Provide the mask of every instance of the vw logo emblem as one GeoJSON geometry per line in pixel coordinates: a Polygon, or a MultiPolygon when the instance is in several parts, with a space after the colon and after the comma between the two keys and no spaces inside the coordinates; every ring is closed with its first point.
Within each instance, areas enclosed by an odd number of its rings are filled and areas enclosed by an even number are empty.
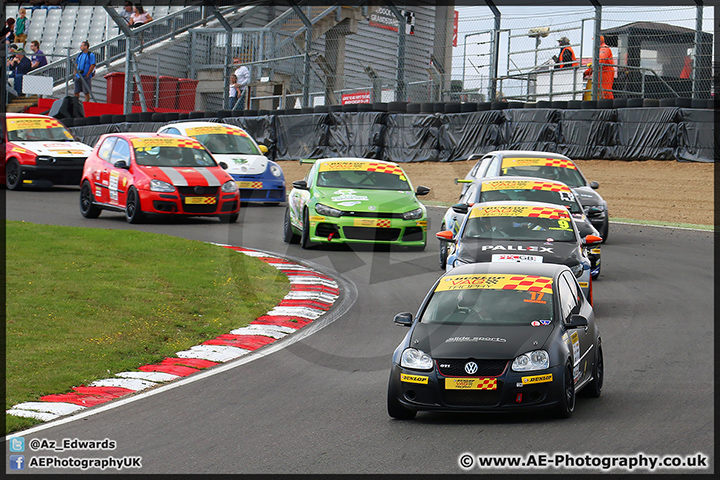
{"type": "Polygon", "coordinates": [[[368,210],[371,211],[375,211],[376,209],[376,207],[371,205],[372,206],[368,206],[368,210]]]}
{"type": "Polygon", "coordinates": [[[203,187],[199,186],[197,186],[194,188],[194,192],[197,194],[203,194],[204,192],[204,191],[203,187]]]}
{"type": "Polygon", "coordinates": [[[474,362],[469,362],[465,365],[464,369],[467,374],[472,375],[478,372],[478,365],[474,362]]]}

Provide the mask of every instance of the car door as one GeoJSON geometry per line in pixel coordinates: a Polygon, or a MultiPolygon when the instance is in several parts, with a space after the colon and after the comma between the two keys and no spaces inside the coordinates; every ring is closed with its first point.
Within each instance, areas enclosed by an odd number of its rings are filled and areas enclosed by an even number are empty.
{"type": "Polygon", "coordinates": [[[109,193],[108,189],[109,179],[109,174],[112,167],[110,161],[113,150],[117,140],[116,136],[110,136],[105,138],[102,144],[98,150],[98,161],[89,160],[95,163],[91,166],[90,179],[95,197],[96,202],[103,203],[109,203],[109,193]]]}
{"type": "MultiPolygon", "coordinates": [[[[577,383],[588,377],[591,373],[591,360],[593,356],[590,351],[593,346],[593,338],[587,326],[583,327],[570,329],[567,332],[570,342],[570,348],[572,353],[573,371],[574,382],[577,383]]],[[[568,323],[573,314],[584,313],[582,307],[586,301],[575,278],[571,273],[566,271],[561,274],[559,278],[560,283],[559,287],[561,306],[561,313],[563,317],[563,322],[568,323]]]]}
{"type": "Polygon", "coordinates": [[[110,159],[108,178],[108,196],[109,194],[108,204],[115,205],[124,208],[127,195],[127,191],[132,182],[132,177],[128,169],[115,167],[115,164],[119,161],[123,161],[127,166],[131,165],[131,147],[128,141],[123,138],[118,138],[113,149],[110,159]]]}

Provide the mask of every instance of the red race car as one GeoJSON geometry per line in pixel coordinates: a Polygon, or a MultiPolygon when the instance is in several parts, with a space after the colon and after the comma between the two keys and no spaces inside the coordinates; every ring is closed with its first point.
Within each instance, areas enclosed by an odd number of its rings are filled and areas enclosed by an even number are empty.
{"type": "Polygon", "coordinates": [[[177,135],[149,133],[119,133],[102,135],[85,163],[81,181],[80,210],[85,218],[97,218],[103,210],[124,212],[128,223],[138,223],[144,220],[147,214],[168,214],[194,216],[218,216],[222,222],[234,222],[238,220],[240,206],[239,191],[236,183],[226,171],[227,165],[223,163],[218,164],[201,143],[191,138],[177,135]]]}
{"type": "Polygon", "coordinates": [[[57,119],[49,116],[17,113],[5,113],[5,161],[0,170],[0,180],[11,190],[18,190],[28,186],[49,187],[55,184],[68,185],[78,185],[81,177],[85,160],[93,152],[91,147],[78,141],[57,119]]]}

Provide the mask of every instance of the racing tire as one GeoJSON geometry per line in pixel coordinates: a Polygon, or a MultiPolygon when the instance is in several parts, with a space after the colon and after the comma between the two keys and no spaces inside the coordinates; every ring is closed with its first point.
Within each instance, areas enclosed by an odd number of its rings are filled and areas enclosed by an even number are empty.
{"type": "Polygon", "coordinates": [[[311,248],[311,244],[309,238],[310,234],[309,215],[306,209],[303,214],[303,225],[301,237],[300,242],[302,248],[307,249],[311,248]]]}
{"type": "Polygon", "coordinates": [[[219,218],[222,224],[223,223],[236,223],[239,217],[239,212],[234,213],[225,215],[220,215],[219,218]]]}
{"type": "Polygon", "coordinates": [[[6,186],[8,190],[21,190],[23,186],[22,177],[22,173],[20,165],[18,161],[13,158],[8,161],[5,168],[6,174],[6,186]]]}
{"type": "Polygon", "coordinates": [[[88,218],[97,218],[101,212],[101,208],[100,208],[94,204],[94,199],[90,185],[88,181],[84,181],[82,185],[80,195],[80,210],[83,217],[88,218]]]}
{"type": "Polygon", "coordinates": [[[555,413],[557,418],[570,418],[575,410],[576,398],[575,385],[570,365],[568,364],[565,369],[561,383],[562,387],[560,391],[560,398],[555,413]]]}
{"type": "MultiPolygon", "coordinates": [[[[444,242],[440,242],[439,257],[440,270],[444,270],[446,269],[448,254],[448,247],[444,242]]],[[[444,223],[442,223],[440,231],[444,231],[446,227],[444,223]]]]}
{"type": "Polygon", "coordinates": [[[388,387],[387,402],[387,410],[390,417],[400,420],[411,420],[415,418],[417,412],[406,408],[397,400],[397,391],[392,386],[392,379],[388,387]]]}
{"type": "Polygon", "coordinates": [[[145,217],[142,211],[141,206],[140,199],[136,189],[132,186],[128,191],[125,211],[126,221],[132,224],[138,224],[143,222],[145,217]]]}
{"type": "Polygon", "coordinates": [[[609,218],[606,217],[606,218],[599,232],[602,239],[602,243],[606,243],[607,240],[609,236],[609,218]]]}
{"type": "Polygon", "coordinates": [[[284,220],[283,235],[283,242],[290,244],[297,244],[300,240],[300,236],[293,232],[290,220],[289,206],[285,212],[284,220]]]}
{"type": "Polygon", "coordinates": [[[601,343],[598,343],[597,353],[592,373],[594,379],[582,390],[581,394],[586,397],[597,398],[601,396],[604,379],[604,361],[601,343]]]}

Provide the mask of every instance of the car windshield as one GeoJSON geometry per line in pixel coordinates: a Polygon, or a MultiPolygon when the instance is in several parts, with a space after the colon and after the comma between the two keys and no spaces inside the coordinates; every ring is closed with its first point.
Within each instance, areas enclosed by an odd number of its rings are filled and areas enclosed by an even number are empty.
{"type": "Polygon", "coordinates": [[[514,201],[528,201],[549,203],[566,207],[572,214],[580,214],[584,212],[576,200],[574,195],[569,191],[559,191],[559,192],[547,190],[523,189],[502,189],[498,190],[481,191],[478,202],[505,201],[509,200],[514,201]]]}
{"type": "Polygon", "coordinates": [[[506,167],[502,169],[502,175],[534,177],[560,181],[571,187],[579,187],[584,186],[587,184],[577,169],[561,167],[551,166],[523,165],[506,167]]]}
{"type": "Polygon", "coordinates": [[[468,218],[462,234],[462,238],[520,241],[527,240],[539,241],[546,240],[561,242],[576,242],[575,234],[570,219],[562,219],[535,217],[503,217],[493,216],[491,217],[474,217],[468,218]]]}
{"type": "Polygon", "coordinates": [[[395,173],[389,173],[373,171],[355,170],[338,170],[334,171],[319,171],[317,179],[317,187],[343,188],[364,189],[391,190],[410,191],[411,189],[404,175],[399,175],[395,173]]]}
{"type": "Polygon", "coordinates": [[[469,289],[463,290],[435,291],[421,317],[420,322],[427,324],[462,325],[516,326],[545,325],[553,321],[553,307],[552,294],[548,293],[523,290],[484,289],[469,289]]]}
{"type": "Polygon", "coordinates": [[[239,135],[220,133],[210,133],[208,134],[192,135],[192,137],[204,144],[213,154],[235,154],[258,155],[263,155],[248,137],[239,135]]]}
{"type": "Polygon", "coordinates": [[[14,142],[21,141],[48,141],[65,142],[76,141],[72,135],[66,128],[59,124],[55,126],[38,128],[32,128],[12,130],[8,129],[8,141],[14,142]]]}
{"type": "Polygon", "coordinates": [[[138,165],[148,166],[169,167],[214,167],[218,165],[213,158],[204,149],[173,146],[159,146],[145,147],[141,146],[134,149],[135,153],[135,160],[138,165]]]}

